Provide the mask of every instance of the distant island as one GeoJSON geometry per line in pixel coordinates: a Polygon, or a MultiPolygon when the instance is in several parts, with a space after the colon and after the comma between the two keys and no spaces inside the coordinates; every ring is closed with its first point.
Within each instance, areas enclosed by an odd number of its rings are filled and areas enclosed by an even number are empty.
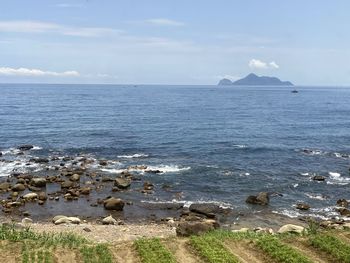
{"type": "Polygon", "coordinates": [[[220,86],[238,85],[247,86],[295,86],[289,81],[282,81],[279,79],[275,77],[263,76],[258,76],[253,73],[251,73],[245,77],[234,82],[226,78],[220,80],[218,84],[220,86]]]}

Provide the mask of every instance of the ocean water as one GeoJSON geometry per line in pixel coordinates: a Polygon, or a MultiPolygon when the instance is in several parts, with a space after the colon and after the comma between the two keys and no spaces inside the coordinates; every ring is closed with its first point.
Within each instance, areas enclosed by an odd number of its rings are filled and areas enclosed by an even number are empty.
{"type": "Polygon", "coordinates": [[[338,198],[350,199],[350,88],[297,87],[300,93],[294,94],[289,87],[219,87],[215,86],[87,85],[64,85],[0,84],[0,150],[3,154],[3,159],[12,159],[18,162],[0,162],[0,176],[7,176],[14,171],[41,168],[25,165],[29,157],[57,154],[78,156],[84,154],[94,158],[114,160],[114,164],[104,168],[104,172],[113,174],[130,165],[144,165],[162,172],[158,174],[144,174],[157,186],[172,185],[172,193],[156,191],[154,195],[139,198],[141,202],[215,202],[240,210],[259,210],[266,209],[272,212],[293,216],[309,214],[320,217],[329,217],[337,215],[335,204],[338,198]],[[271,204],[266,208],[248,206],[245,202],[246,197],[261,191],[277,193],[271,197],[271,204]],[[28,156],[17,156],[14,148],[22,144],[32,144],[37,147],[28,156]],[[298,202],[308,202],[312,207],[309,212],[300,213],[293,206],[298,202]],[[311,179],[315,175],[326,176],[326,182],[316,182],[311,179]]]}

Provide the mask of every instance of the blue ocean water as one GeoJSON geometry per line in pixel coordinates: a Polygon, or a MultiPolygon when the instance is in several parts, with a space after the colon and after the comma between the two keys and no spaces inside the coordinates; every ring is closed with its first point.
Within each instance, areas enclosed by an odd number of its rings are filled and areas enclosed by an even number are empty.
{"type": "MultiPolygon", "coordinates": [[[[252,209],[244,202],[247,196],[262,191],[279,193],[284,196],[272,197],[269,210],[294,216],[300,213],[292,206],[301,201],[311,204],[312,208],[308,213],[323,216],[337,215],[335,204],[338,198],[350,198],[350,102],[350,88],[297,87],[299,93],[292,93],[289,87],[220,87],[216,86],[86,85],[0,84],[0,150],[4,152],[21,144],[33,144],[41,148],[35,154],[43,156],[56,151],[72,155],[84,153],[99,158],[118,160],[124,165],[143,164],[165,171],[160,174],[147,175],[158,185],[171,184],[181,195],[176,197],[181,201],[211,201],[223,203],[238,209],[252,209]],[[326,176],[326,182],[316,182],[311,179],[315,175],[326,176]]],[[[175,197],[156,192],[150,199],[157,201],[171,201],[175,197]]],[[[2,162],[0,169],[0,175],[5,176],[9,169],[2,162]]]]}

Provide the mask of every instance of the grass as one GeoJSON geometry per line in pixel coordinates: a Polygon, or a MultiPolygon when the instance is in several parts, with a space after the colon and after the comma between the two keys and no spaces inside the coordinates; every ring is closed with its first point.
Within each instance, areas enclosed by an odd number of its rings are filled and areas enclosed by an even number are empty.
{"type": "Polygon", "coordinates": [[[312,263],[312,261],[308,259],[308,258],[301,254],[296,250],[289,246],[283,243],[277,238],[272,236],[266,235],[259,237],[256,241],[257,246],[261,249],[272,258],[282,263],[312,263]]]}
{"type": "Polygon", "coordinates": [[[114,262],[113,258],[109,249],[107,245],[105,244],[99,244],[95,246],[83,246],[80,250],[80,252],[83,258],[84,263],[110,263],[114,262]]]}
{"type": "Polygon", "coordinates": [[[335,237],[328,234],[318,234],[320,235],[315,235],[311,236],[309,240],[312,246],[331,255],[333,258],[339,262],[346,263],[350,263],[350,246],[344,242],[335,237]]]}
{"type": "Polygon", "coordinates": [[[223,233],[218,233],[216,234],[212,233],[211,235],[203,236],[195,236],[191,237],[190,241],[192,246],[197,250],[200,256],[210,263],[237,263],[240,261],[236,257],[225,248],[223,244],[219,239],[214,236],[218,235],[223,238],[223,233]]]}
{"type": "Polygon", "coordinates": [[[161,243],[160,239],[156,238],[151,238],[153,239],[140,239],[136,241],[135,242],[135,246],[140,256],[143,263],[176,263],[176,260],[172,253],[161,243]]]}

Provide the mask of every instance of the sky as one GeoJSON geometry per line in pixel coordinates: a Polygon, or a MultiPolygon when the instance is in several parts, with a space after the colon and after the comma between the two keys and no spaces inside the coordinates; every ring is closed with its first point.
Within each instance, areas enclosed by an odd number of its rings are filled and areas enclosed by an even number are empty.
{"type": "Polygon", "coordinates": [[[350,86],[350,1],[344,0],[326,1],[306,0],[283,1],[275,0],[88,0],[0,0],[0,83],[100,83],[123,84],[216,84],[221,78],[238,79],[252,72],[260,75],[275,76],[299,85],[350,86]]]}

